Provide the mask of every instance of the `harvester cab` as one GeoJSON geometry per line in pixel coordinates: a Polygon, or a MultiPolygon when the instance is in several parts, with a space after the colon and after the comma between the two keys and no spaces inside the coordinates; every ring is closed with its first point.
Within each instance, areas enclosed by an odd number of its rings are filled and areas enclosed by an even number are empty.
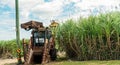
{"type": "Polygon", "coordinates": [[[23,38],[23,51],[25,64],[37,64],[42,63],[42,64],[52,61],[50,60],[55,60],[57,56],[56,55],[56,50],[55,46],[54,35],[53,36],[51,30],[47,27],[45,28],[41,22],[32,21],[25,23],[21,24],[21,28],[22,28],[28,31],[28,30],[32,30],[31,34],[32,32],[32,37],[30,38],[29,43],[26,43],[23,38]]]}
{"type": "Polygon", "coordinates": [[[34,31],[33,34],[33,46],[44,46],[45,42],[45,40],[46,36],[45,31],[34,31]]]}

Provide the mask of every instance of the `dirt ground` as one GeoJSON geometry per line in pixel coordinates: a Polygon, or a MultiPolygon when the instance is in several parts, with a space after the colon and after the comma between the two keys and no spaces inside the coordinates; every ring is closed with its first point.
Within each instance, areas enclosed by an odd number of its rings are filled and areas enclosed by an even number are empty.
{"type": "MultiPolygon", "coordinates": [[[[17,59],[15,58],[13,59],[0,59],[0,65],[17,65],[17,59]]],[[[55,64],[53,65],[58,64],[62,62],[57,62],[53,61],[44,65],[52,65],[55,64]]],[[[41,65],[39,64],[34,64],[37,65],[41,65]]],[[[21,65],[23,65],[22,63],[21,65]]]]}
{"type": "MultiPolygon", "coordinates": [[[[0,65],[16,65],[17,63],[17,59],[16,58],[14,59],[0,59],[0,65]]],[[[53,62],[45,64],[46,65],[47,65],[60,64],[58,63],[60,62],[53,62]]],[[[37,64],[35,65],[39,65],[41,64],[37,64]]],[[[22,63],[22,65],[23,65],[23,64],[22,63]]]]}
{"type": "Polygon", "coordinates": [[[12,59],[0,59],[0,65],[5,65],[10,64],[13,65],[11,64],[16,64],[17,60],[16,58],[12,59]]]}

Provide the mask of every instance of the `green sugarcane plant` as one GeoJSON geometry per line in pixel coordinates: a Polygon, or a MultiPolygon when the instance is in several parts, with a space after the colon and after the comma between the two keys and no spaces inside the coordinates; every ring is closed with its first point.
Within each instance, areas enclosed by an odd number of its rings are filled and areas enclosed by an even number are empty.
{"type": "Polygon", "coordinates": [[[65,49],[66,52],[68,57],[70,58],[74,58],[78,60],[89,60],[93,59],[92,60],[96,59],[101,60],[116,59],[120,59],[120,36],[119,38],[120,32],[120,12],[109,12],[111,13],[101,14],[97,16],[89,16],[88,18],[84,18],[80,17],[80,19],[76,20],[78,21],[71,19],[66,21],[59,26],[59,29],[57,29],[57,39],[60,41],[58,42],[61,47],[61,48],[65,49]]]}

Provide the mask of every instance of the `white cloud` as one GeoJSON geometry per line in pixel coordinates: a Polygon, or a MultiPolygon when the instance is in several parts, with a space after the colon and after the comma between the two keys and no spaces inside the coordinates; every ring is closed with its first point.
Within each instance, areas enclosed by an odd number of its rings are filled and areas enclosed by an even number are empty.
{"type": "MultiPolygon", "coordinates": [[[[119,6],[117,5],[120,4],[120,1],[118,0],[82,0],[82,2],[76,2],[75,5],[76,8],[80,10],[77,12],[72,16],[73,18],[78,17],[80,16],[85,17],[91,14],[98,14],[99,12],[103,12],[104,14],[104,12],[115,11],[115,9],[116,11],[115,6],[119,6]],[[94,11],[96,8],[98,12],[97,13],[95,12],[94,11]]],[[[119,8],[119,10],[120,10],[120,9],[119,8]]]]}
{"type": "Polygon", "coordinates": [[[23,10],[20,12],[20,16],[23,18],[24,18],[28,19],[30,13],[29,10],[23,10]]]}
{"type": "MultiPolygon", "coordinates": [[[[85,17],[83,16],[87,16],[91,14],[91,12],[94,13],[93,11],[96,7],[98,11],[111,11],[115,10],[115,6],[119,6],[120,6],[120,5],[117,4],[120,4],[120,0],[53,0],[50,2],[46,2],[43,0],[19,0],[19,4],[20,16],[20,24],[24,22],[30,21],[32,18],[29,17],[31,13],[34,16],[32,17],[37,17],[40,19],[33,19],[35,20],[43,22],[44,25],[47,26],[50,24],[50,20],[52,19],[56,19],[60,22],[62,22],[70,18],[76,19],[80,17],[80,16],[85,17]],[[77,10],[73,13],[71,11],[70,15],[66,16],[60,14],[64,14],[63,9],[64,11],[63,7],[66,5],[70,4],[73,3],[74,3],[76,8],[73,7],[73,9],[77,10]]],[[[5,25],[6,27],[4,28],[8,28],[7,30],[5,29],[6,30],[0,29],[1,30],[3,31],[0,31],[0,39],[5,39],[9,38],[7,39],[15,38],[16,34],[15,36],[15,20],[12,19],[12,20],[8,18],[8,20],[6,19],[2,19],[0,25],[1,27],[1,25],[5,25]]],[[[7,5],[8,6],[13,9],[15,9],[15,0],[14,1],[8,0],[0,0],[0,7],[3,7],[7,5]]],[[[29,38],[30,36],[30,32],[28,32],[20,28],[21,32],[20,31],[21,35],[21,38],[25,38],[23,37],[29,38]]],[[[10,11],[11,12],[7,11],[9,12],[5,12],[1,13],[4,14],[7,19],[7,15],[9,17],[8,15],[10,14],[14,14],[13,10],[12,12],[10,11]]],[[[119,11],[120,11],[120,7],[119,7],[119,11]]],[[[2,26],[1,28],[3,28],[2,26]]]]}
{"type": "Polygon", "coordinates": [[[1,31],[0,32],[0,40],[8,40],[15,39],[15,35],[12,35],[16,33],[12,32],[7,33],[9,32],[7,31],[3,31],[5,30],[1,31]]]}
{"type": "Polygon", "coordinates": [[[22,18],[23,19],[29,20],[29,15],[32,14],[33,16],[31,17],[36,17],[45,21],[48,20],[46,21],[53,19],[60,14],[61,14],[63,9],[61,8],[64,6],[63,2],[65,1],[63,0],[54,0],[50,2],[44,2],[44,0],[20,0],[20,5],[19,3],[20,7],[19,5],[20,9],[20,15],[22,18]]]}
{"type": "Polygon", "coordinates": [[[0,0],[0,2],[3,6],[7,5],[11,7],[11,8],[15,8],[15,0],[11,1],[12,0],[0,0]]]}
{"type": "Polygon", "coordinates": [[[83,1],[81,0],[60,0],[63,1],[64,4],[70,4],[72,2],[77,3],[83,1]]]}
{"type": "Polygon", "coordinates": [[[1,25],[11,26],[15,26],[15,20],[13,19],[1,19],[0,24],[1,25]]]}
{"type": "MultiPolygon", "coordinates": [[[[99,7],[100,5],[104,5],[106,8],[106,10],[111,10],[111,7],[114,6],[118,5],[120,2],[119,0],[53,0],[50,2],[44,2],[44,0],[19,0],[20,14],[21,17],[24,18],[29,18],[29,15],[32,14],[35,16],[40,17],[38,18],[49,19],[47,20],[53,19],[57,16],[61,14],[63,10],[62,7],[67,4],[71,4],[69,3],[74,2],[76,7],[78,7],[78,9],[84,10],[88,9],[89,10],[91,9],[92,11],[95,7],[99,7]]],[[[8,5],[12,8],[16,7],[15,6],[15,1],[7,0],[1,0],[0,2],[3,4],[0,6],[4,5],[8,5]]],[[[80,12],[82,11],[78,11],[78,13],[80,12]]]]}
{"type": "MultiPolygon", "coordinates": [[[[8,19],[5,20],[1,19],[0,23],[1,21],[0,26],[0,40],[9,40],[17,38],[16,37],[16,33],[15,20],[14,19],[10,19],[6,20],[8,19]]],[[[31,35],[30,30],[29,32],[24,30],[20,28],[20,38],[22,39],[23,38],[27,38],[28,39],[31,35]]],[[[26,22],[28,21],[23,21],[26,22]]],[[[21,24],[21,21],[20,22],[21,24]]]]}
{"type": "MultiPolygon", "coordinates": [[[[15,30],[9,31],[11,30],[3,30],[1,31],[0,32],[0,40],[11,40],[16,38],[16,34],[15,30]]],[[[20,39],[26,38],[24,39],[29,39],[31,35],[31,32],[30,31],[26,31],[22,29],[20,31],[20,39]]],[[[14,29],[15,29],[15,28],[14,27],[14,29]]]]}
{"type": "Polygon", "coordinates": [[[51,19],[52,17],[56,17],[57,16],[61,14],[59,13],[62,13],[63,8],[62,10],[63,3],[62,2],[58,0],[54,0],[54,1],[41,4],[38,5],[32,9],[32,13],[36,15],[37,16],[41,17],[39,18],[47,19],[51,19]]]}
{"type": "Polygon", "coordinates": [[[27,31],[23,29],[20,29],[20,39],[26,38],[24,39],[30,39],[31,35],[31,31],[27,31]]]}
{"type": "Polygon", "coordinates": [[[19,4],[21,9],[26,9],[24,10],[28,9],[31,9],[35,6],[39,4],[44,3],[44,0],[19,0],[19,4]]]}
{"type": "Polygon", "coordinates": [[[0,24],[0,40],[9,40],[15,38],[15,28],[14,30],[15,26],[15,21],[11,19],[4,19],[6,20],[1,19],[0,24]]]}
{"type": "Polygon", "coordinates": [[[70,2],[75,2],[76,3],[82,1],[80,0],[67,0],[70,2]]]}
{"type": "Polygon", "coordinates": [[[28,18],[29,15],[32,9],[33,8],[37,5],[38,5],[44,2],[44,0],[19,0],[19,4],[20,12],[20,16],[23,18],[28,18]]]}
{"type": "Polygon", "coordinates": [[[76,5],[74,6],[80,7],[82,9],[89,9],[93,7],[100,7],[98,6],[102,5],[106,7],[109,7],[117,5],[119,2],[120,4],[120,1],[118,0],[84,0],[81,2],[76,3],[76,5]]]}

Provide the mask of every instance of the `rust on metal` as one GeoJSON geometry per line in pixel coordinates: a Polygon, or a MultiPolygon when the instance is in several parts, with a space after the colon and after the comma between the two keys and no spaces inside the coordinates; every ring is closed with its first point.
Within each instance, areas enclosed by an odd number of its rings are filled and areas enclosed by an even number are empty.
{"type": "MultiPolygon", "coordinates": [[[[32,21],[31,21],[21,24],[21,28],[22,28],[28,31],[31,30],[32,36],[29,41],[29,43],[25,43],[24,38],[23,41],[23,48],[24,56],[25,64],[29,64],[42,63],[42,64],[52,61],[50,60],[55,60],[56,58],[56,51],[54,37],[51,32],[51,31],[47,26],[46,28],[44,27],[42,22],[32,21]]],[[[51,26],[55,26],[57,23],[55,22],[53,22],[51,26]]]]}

